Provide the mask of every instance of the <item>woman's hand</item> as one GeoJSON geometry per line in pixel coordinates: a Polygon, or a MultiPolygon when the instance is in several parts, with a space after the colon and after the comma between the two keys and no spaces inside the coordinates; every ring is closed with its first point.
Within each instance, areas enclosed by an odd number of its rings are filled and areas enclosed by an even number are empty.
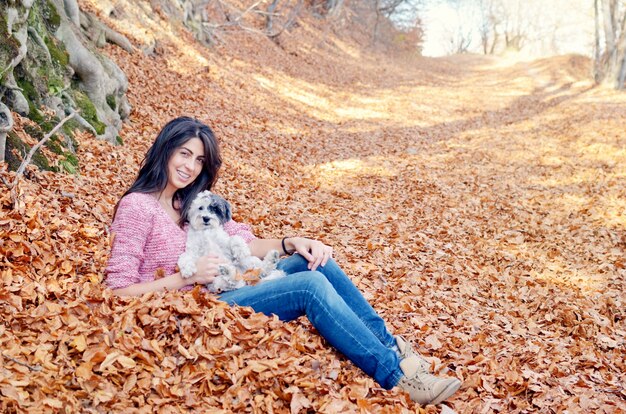
{"type": "Polygon", "coordinates": [[[219,275],[219,266],[227,263],[224,259],[220,257],[212,255],[207,255],[199,258],[196,263],[196,271],[188,280],[193,283],[203,284],[203,285],[214,282],[215,277],[219,275]]]}
{"type": "Polygon", "coordinates": [[[319,241],[301,237],[293,237],[285,240],[285,243],[291,246],[293,250],[303,256],[308,262],[308,270],[315,271],[320,266],[325,266],[329,259],[332,257],[333,251],[332,247],[326,245],[319,241]]]}

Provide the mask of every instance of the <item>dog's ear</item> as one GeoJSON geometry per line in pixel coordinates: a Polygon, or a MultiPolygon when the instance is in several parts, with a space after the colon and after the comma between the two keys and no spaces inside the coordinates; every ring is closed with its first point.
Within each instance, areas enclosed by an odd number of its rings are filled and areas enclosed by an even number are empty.
{"type": "Polygon", "coordinates": [[[220,220],[222,224],[223,224],[231,220],[232,218],[231,206],[230,205],[225,199],[219,196],[215,195],[213,195],[216,199],[217,203],[217,207],[219,210],[221,214],[220,215],[220,220]]]}

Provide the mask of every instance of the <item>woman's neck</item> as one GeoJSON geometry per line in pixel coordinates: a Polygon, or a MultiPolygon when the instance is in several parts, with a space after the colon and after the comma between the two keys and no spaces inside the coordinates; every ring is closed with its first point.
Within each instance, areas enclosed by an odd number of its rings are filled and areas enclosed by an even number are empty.
{"type": "Polygon", "coordinates": [[[154,193],[154,196],[160,204],[162,209],[171,217],[173,221],[177,223],[180,219],[180,212],[176,209],[179,207],[175,207],[173,203],[173,193],[168,193],[164,191],[160,193],[154,193]]]}
{"type": "Polygon", "coordinates": [[[168,205],[172,206],[172,201],[174,197],[175,191],[168,188],[165,188],[163,191],[155,193],[155,197],[161,202],[168,205]]]}

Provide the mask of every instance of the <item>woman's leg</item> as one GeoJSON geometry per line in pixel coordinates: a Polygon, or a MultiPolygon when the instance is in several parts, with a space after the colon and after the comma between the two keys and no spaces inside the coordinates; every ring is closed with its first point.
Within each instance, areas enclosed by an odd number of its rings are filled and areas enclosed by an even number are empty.
{"type": "Polygon", "coordinates": [[[399,358],[395,352],[384,345],[353,311],[335,289],[326,277],[319,272],[306,271],[297,273],[285,278],[277,279],[227,292],[220,295],[220,299],[228,303],[252,307],[255,311],[264,313],[268,315],[275,314],[282,320],[289,321],[305,314],[313,325],[328,342],[379,383],[383,388],[390,389],[395,386],[403,375],[399,365],[399,358]]]}
{"type": "MultiPolygon", "coordinates": [[[[382,344],[390,348],[395,346],[396,342],[393,336],[388,330],[383,319],[375,311],[359,290],[337,264],[331,258],[324,267],[319,267],[318,271],[323,274],[346,303],[368,328],[379,340],[382,344]]],[[[282,260],[278,263],[278,268],[284,271],[289,275],[300,272],[304,272],[301,276],[306,276],[308,261],[298,254],[292,256],[282,260]]]]}

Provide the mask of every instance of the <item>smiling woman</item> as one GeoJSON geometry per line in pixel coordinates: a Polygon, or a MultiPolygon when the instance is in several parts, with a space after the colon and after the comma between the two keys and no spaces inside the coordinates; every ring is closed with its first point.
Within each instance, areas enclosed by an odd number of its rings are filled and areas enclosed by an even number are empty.
{"type": "MultiPolygon", "coordinates": [[[[137,177],[130,189],[126,191],[123,197],[132,193],[140,193],[151,194],[164,206],[174,212],[175,221],[181,224],[187,221],[187,216],[190,205],[195,195],[204,189],[209,188],[215,183],[222,161],[217,141],[212,131],[209,127],[194,119],[186,117],[180,117],[171,121],[161,130],[154,143],[147,153],[137,177]]],[[[114,217],[117,213],[119,202],[114,213],[114,217]]]]}

